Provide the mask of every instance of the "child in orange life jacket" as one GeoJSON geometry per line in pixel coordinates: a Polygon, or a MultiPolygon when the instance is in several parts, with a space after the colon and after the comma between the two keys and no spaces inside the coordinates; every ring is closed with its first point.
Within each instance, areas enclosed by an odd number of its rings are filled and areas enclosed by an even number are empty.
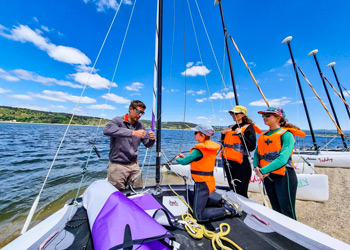
{"type": "Polygon", "coordinates": [[[220,148],[219,144],[210,140],[210,136],[214,135],[214,130],[211,126],[204,124],[200,124],[192,129],[194,131],[195,140],[199,142],[191,150],[189,155],[185,157],[181,152],[176,158],[177,162],[183,165],[191,164],[191,175],[195,182],[194,189],[193,200],[192,204],[194,216],[199,222],[203,222],[222,218],[226,216],[235,216],[237,213],[233,206],[226,201],[218,194],[214,192],[215,188],[215,180],[213,172],[215,165],[215,161],[217,152],[220,148]]]}
{"type": "Polygon", "coordinates": [[[236,124],[230,126],[222,131],[221,139],[223,142],[223,149],[220,156],[223,158],[224,168],[230,188],[239,194],[248,198],[248,189],[249,183],[252,173],[252,171],[249,159],[249,152],[254,151],[256,146],[256,133],[260,134],[262,132],[246,114],[248,110],[243,106],[236,106],[231,110],[229,112],[236,124]],[[232,184],[233,180],[237,180],[232,184]]]}
{"type": "Polygon", "coordinates": [[[278,107],[270,107],[265,111],[260,111],[257,113],[262,114],[265,124],[269,126],[269,130],[261,135],[258,140],[258,146],[254,156],[254,165],[256,174],[263,180],[266,191],[273,209],[291,218],[296,220],[295,209],[295,205],[297,186],[297,178],[291,156],[292,156],[295,141],[293,136],[305,136],[305,133],[295,126],[286,122],[284,109],[278,107]]]}

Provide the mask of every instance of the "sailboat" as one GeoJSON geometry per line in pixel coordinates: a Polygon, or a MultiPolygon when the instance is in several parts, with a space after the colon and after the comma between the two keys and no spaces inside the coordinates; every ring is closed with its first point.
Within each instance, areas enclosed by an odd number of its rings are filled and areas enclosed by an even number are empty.
{"type": "Polygon", "coordinates": [[[157,18],[158,22],[157,37],[158,44],[157,79],[157,136],[156,185],[120,192],[105,180],[96,181],[89,186],[83,196],[68,201],[64,207],[28,231],[24,230],[22,235],[3,248],[4,250],[15,249],[210,249],[217,244],[223,249],[350,249],[349,245],[243,197],[236,194],[224,188],[217,188],[217,192],[234,202],[238,203],[242,209],[240,217],[228,218],[219,221],[215,221],[205,224],[206,228],[213,231],[221,231],[221,240],[213,241],[206,238],[198,239],[191,238],[190,234],[195,235],[195,229],[189,223],[180,216],[187,210],[182,197],[187,198],[188,184],[178,185],[172,187],[161,185],[160,177],[161,133],[161,102],[162,80],[162,38],[163,0],[158,0],[157,18]],[[174,190],[178,195],[174,195],[174,190]]]}
{"type": "MultiPolygon", "coordinates": [[[[314,56],[327,96],[332,108],[336,121],[334,121],[343,142],[344,148],[338,149],[320,149],[316,142],[315,136],[311,121],[303,91],[300,81],[297,69],[297,65],[294,58],[290,43],[292,39],[292,36],[289,36],[283,39],[282,43],[287,43],[289,50],[300,93],[302,98],[303,104],[309,127],[313,143],[313,147],[306,149],[305,148],[299,149],[295,149],[293,156],[293,162],[307,162],[312,163],[316,166],[325,167],[337,167],[350,168],[350,153],[348,148],[342,131],[341,131],[339,123],[331,100],[326,86],[324,80],[323,75],[320,69],[318,62],[316,58],[316,54],[319,50],[313,50],[308,54],[314,56]]],[[[308,81],[303,73],[304,78],[308,81]]],[[[333,120],[332,116],[329,114],[332,120],[333,120]]],[[[327,109],[325,110],[329,113],[327,109]]]]}

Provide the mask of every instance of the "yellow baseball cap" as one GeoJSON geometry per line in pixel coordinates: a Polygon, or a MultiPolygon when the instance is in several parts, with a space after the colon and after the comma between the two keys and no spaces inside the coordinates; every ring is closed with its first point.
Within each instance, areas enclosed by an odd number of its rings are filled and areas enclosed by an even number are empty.
{"type": "Polygon", "coordinates": [[[239,106],[235,106],[231,111],[230,109],[229,113],[237,113],[235,114],[240,113],[246,114],[247,113],[247,109],[243,106],[237,105],[239,106]]]}

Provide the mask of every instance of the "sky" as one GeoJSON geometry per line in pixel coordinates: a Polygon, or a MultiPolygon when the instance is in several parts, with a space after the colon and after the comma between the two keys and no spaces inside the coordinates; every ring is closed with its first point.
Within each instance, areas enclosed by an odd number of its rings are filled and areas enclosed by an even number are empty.
{"type": "MultiPolygon", "coordinates": [[[[154,66],[156,18],[156,0],[126,0],[122,2],[113,0],[39,0],[33,1],[1,0],[0,8],[0,105],[56,112],[72,113],[77,107],[77,114],[107,118],[124,115],[131,100],[142,100],[147,106],[146,113],[142,119],[151,119],[154,66]]],[[[332,70],[325,65],[336,61],[335,70],[342,85],[350,90],[350,17],[348,13],[350,2],[345,0],[325,1],[298,0],[292,1],[260,0],[221,0],[227,29],[237,44],[271,106],[281,106],[285,111],[290,122],[304,129],[309,129],[287,45],[280,42],[287,36],[292,36],[291,45],[295,59],[331,113],[330,105],[313,57],[307,55],[311,50],[318,49],[317,58],[323,73],[333,85],[337,86],[332,70]]],[[[234,96],[225,46],[219,6],[212,0],[168,1],[164,1],[162,103],[162,121],[182,121],[225,126],[234,123],[228,112],[236,103],[234,96]]],[[[239,104],[247,107],[249,117],[263,129],[268,129],[257,112],[268,108],[233,45],[229,42],[233,69],[239,104]]],[[[303,77],[299,75],[314,129],[335,129],[335,126],[303,77]]],[[[350,131],[350,123],[343,103],[333,90],[327,86],[342,129],[350,131]]],[[[345,91],[346,100],[350,101],[349,95],[345,91]]]]}

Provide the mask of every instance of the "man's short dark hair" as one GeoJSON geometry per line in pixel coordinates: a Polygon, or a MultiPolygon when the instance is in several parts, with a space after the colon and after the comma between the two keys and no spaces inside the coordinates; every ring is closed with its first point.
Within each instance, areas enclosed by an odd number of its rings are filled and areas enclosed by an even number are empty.
{"type": "Polygon", "coordinates": [[[130,108],[134,108],[134,109],[138,107],[140,107],[144,109],[146,109],[146,106],[142,101],[138,100],[134,100],[130,103],[129,110],[130,108]]]}

